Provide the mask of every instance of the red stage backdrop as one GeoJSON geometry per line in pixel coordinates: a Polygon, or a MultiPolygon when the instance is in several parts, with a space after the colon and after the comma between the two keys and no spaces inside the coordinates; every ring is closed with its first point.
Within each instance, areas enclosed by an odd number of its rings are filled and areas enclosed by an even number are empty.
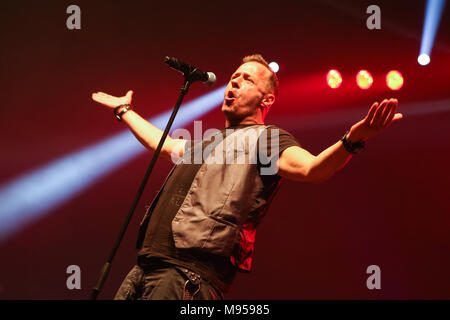
{"type": "MultiPolygon", "coordinates": [[[[91,100],[91,93],[101,91],[120,96],[133,89],[135,109],[147,119],[171,109],[175,103],[182,81],[181,74],[167,68],[162,59],[168,54],[216,74],[218,79],[214,88],[225,85],[243,56],[256,53],[279,63],[280,95],[266,120],[292,133],[307,150],[316,155],[340,139],[352,124],[364,117],[372,103],[387,98],[397,98],[403,119],[366,143],[366,151],[352,158],[345,168],[324,184],[310,184],[285,181],[258,230],[253,269],[250,274],[239,274],[227,299],[450,299],[450,216],[449,193],[450,97],[449,93],[450,43],[448,8],[444,11],[429,66],[417,64],[425,5],[423,1],[377,1],[382,13],[381,30],[369,30],[366,26],[368,1],[252,2],[226,3],[212,1],[157,4],[147,1],[54,1],[29,3],[18,2],[2,5],[1,15],[2,27],[1,73],[2,95],[0,125],[3,139],[0,172],[0,181],[3,185],[26,173],[125,130],[125,125],[116,121],[110,111],[91,100]],[[75,3],[81,10],[81,30],[68,30],[66,8],[75,3]],[[404,75],[405,82],[400,91],[387,89],[384,79],[387,72],[396,69],[404,75]],[[366,285],[369,265],[378,265],[381,271],[381,290],[369,290],[366,285]],[[371,89],[361,90],[355,84],[355,75],[361,69],[369,70],[375,79],[371,89]],[[332,91],[325,83],[326,73],[332,68],[338,69],[344,78],[341,87],[332,91]]],[[[145,152],[109,174],[0,243],[0,299],[87,299],[112,246],[152,155],[145,152]],[[66,268],[75,264],[81,268],[81,289],[68,290],[66,268]]],[[[116,257],[100,298],[111,299],[128,271],[136,262],[135,243],[139,221],[172,166],[160,158],[116,257]]],[[[224,117],[218,107],[200,118],[204,128],[224,128],[224,117]]],[[[213,90],[195,82],[185,101],[191,100],[213,90]]]]}

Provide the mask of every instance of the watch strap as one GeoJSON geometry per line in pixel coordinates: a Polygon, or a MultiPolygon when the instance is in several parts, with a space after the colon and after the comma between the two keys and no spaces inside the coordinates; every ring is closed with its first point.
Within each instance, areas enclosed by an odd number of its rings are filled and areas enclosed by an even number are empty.
{"type": "Polygon", "coordinates": [[[341,140],[344,146],[348,153],[355,154],[359,153],[364,150],[365,144],[365,142],[363,141],[351,142],[347,140],[347,137],[349,133],[349,131],[347,131],[344,135],[341,140]]]}
{"type": "Polygon", "coordinates": [[[120,121],[122,121],[122,118],[123,114],[124,114],[131,109],[131,105],[129,104],[123,104],[114,108],[114,115],[115,115],[117,120],[120,121]]]}

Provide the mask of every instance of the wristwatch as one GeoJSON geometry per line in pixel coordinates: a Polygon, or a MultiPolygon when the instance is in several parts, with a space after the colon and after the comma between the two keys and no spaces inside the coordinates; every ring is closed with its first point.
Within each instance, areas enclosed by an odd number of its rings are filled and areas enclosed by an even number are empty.
{"type": "Polygon", "coordinates": [[[347,140],[347,136],[349,132],[348,130],[344,135],[341,140],[342,141],[345,148],[349,153],[354,154],[360,153],[360,152],[364,150],[365,144],[365,142],[363,141],[358,141],[353,143],[347,140]]]}
{"type": "Polygon", "coordinates": [[[119,122],[120,121],[122,120],[123,113],[124,114],[131,109],[131,105],[129,104],[122,104],[124,105],[120,105],[114,108],[114,114],[119,122]]]}

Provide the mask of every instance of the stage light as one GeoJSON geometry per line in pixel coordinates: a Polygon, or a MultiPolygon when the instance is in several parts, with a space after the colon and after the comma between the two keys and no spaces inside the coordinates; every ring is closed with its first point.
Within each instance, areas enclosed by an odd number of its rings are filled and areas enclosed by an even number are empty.
{"type": "Polygon", "coordinates": [[[391,70],[386,76],[386,83],[389,88],[393,90],[399,90],[403,85],[404,81],[403,77],[400,72],[396,70],[391,70]]]}
{"type": "Polygon", "coordinates": [[[361,70],[357,73],[356,77],[356,81],[358,86],[362,89],[366,89],[370,88],[373,82],[373,79],[370,73],[366,70],[361,70]]]}
{"type": "Polygon", "coordinates": [[[418,59],[419,64],[426,65],[430,62],[430,58],[431,52],[437,31],[445,3],[445,0],[427,0],[426,4],[424,20],[419,58],[418,59]]]}
{"type": "Polygon", "coordinates": [[[334,89],[338,88],[341,84],[342,83],[342,79],[341,75],[338,70],[333,69],[328,72],[326,77],[327,83],[330,88],[334,89]]]}
{"type": "Polygon", "coordinates": [[[420,54],[418,58],[418,62],[419,64],[424,66],[428,64],[429,64],[430,60],[430,58],[428,54],[424,53],[420,54]]]}
{"type": "MultiPolygon", "coordinates": [[[[124,132],[64,157],[4,184],[0,188],[0,242],[20,229],[25,225],[41,217],[47,212],[69,200],[101,178],[132,159],[146,150],[136,139],[130,131],[126,130],[124,132]]],[[[206,113],[223,102],[225,85],[216,90],[182,105],[173,124],[172,128],[179,128],[206,113]]],[[[171,110],[149,120],[153,124],[163,130],[173,110],[171,110]]]]}
{"type": "Polygon", "coordinates": [[[275,62],[271,62],[270,61],[269,66],[273,72],[277,73],[279,70],[279,65],[275,62]]]}

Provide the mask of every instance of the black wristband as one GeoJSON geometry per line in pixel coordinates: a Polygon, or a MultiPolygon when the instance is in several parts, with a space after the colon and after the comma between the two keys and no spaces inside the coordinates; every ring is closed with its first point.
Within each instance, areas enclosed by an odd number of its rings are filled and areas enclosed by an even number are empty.
{"type": "Polygon", "coordinates": [[[348,152],[352,154],[356,154],[359,153],[364,150],[365,144],[365,142],[363,141],[358,141],[353,143],[347,140],[347,136],[349,132],[348,130],[341,139],[342,143],[343,143],[344,147],[347,151],[348,152]]]}
{"type": "Polygon", "coordinates": [[[114,114],[119,122],[120,120],[121,122],[122,118],[123,114],[130,110],[131,109],[131,105],[129,104],[123,104],[114,108],[114,114]]]}

